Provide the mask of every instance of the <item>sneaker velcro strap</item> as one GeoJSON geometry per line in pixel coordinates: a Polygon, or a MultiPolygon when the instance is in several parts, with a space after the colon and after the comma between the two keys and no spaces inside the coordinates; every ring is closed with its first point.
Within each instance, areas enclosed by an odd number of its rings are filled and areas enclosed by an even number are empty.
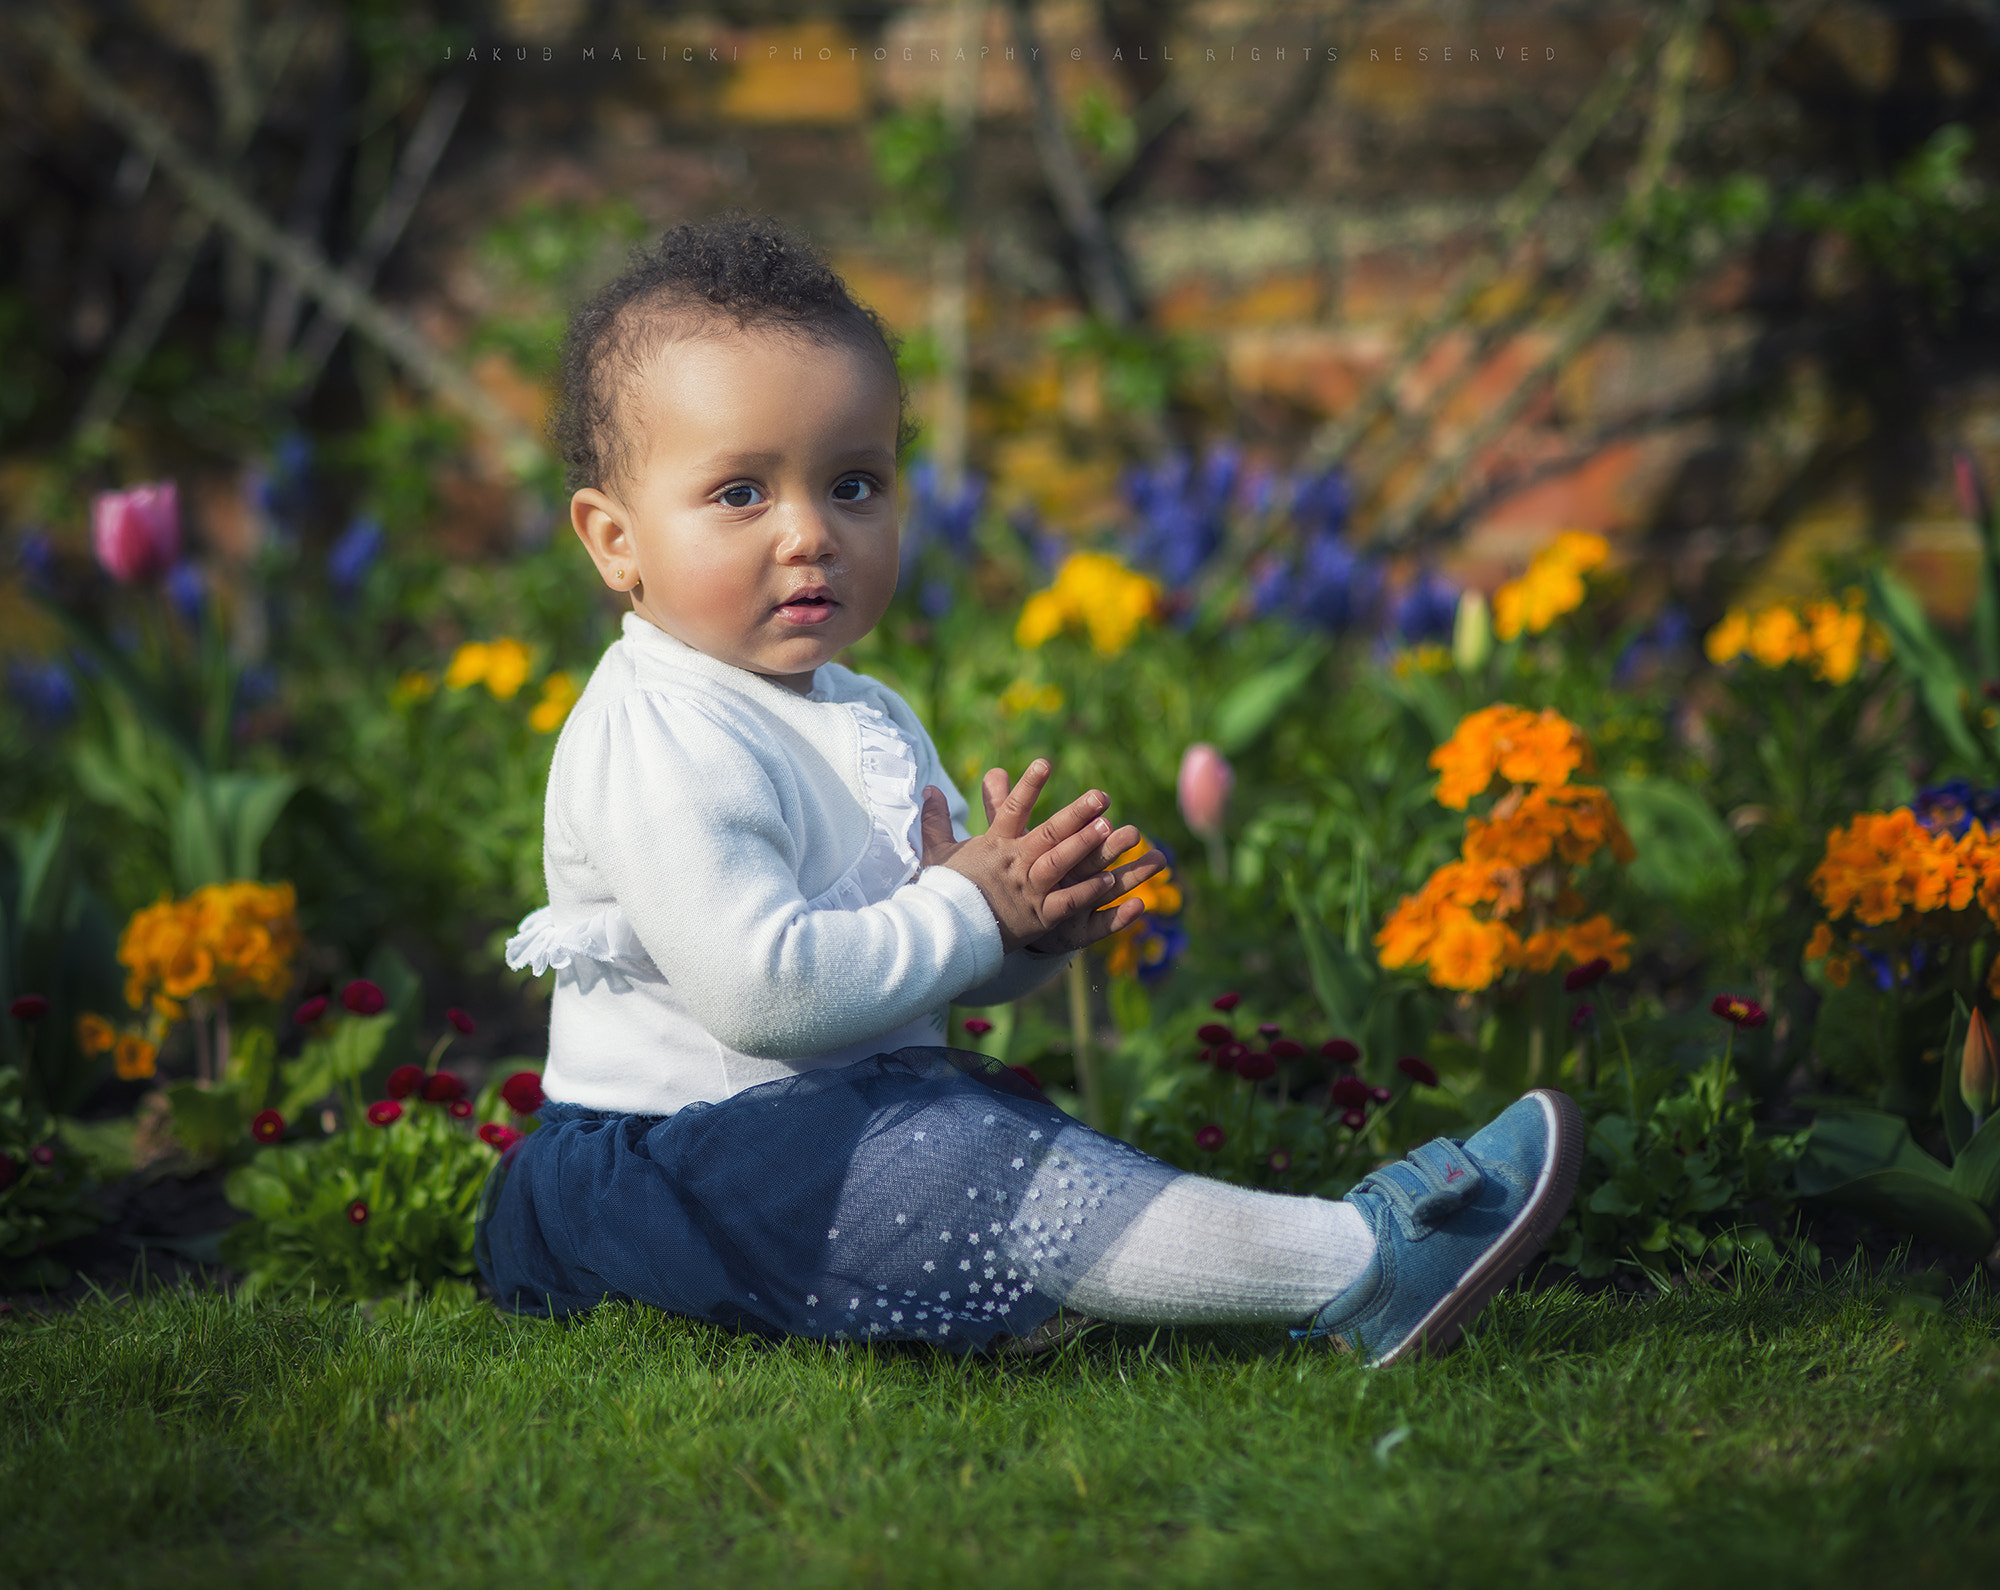
{"type": "Polygon", "coordinates": [[[1441,1136],[1416,1148],[1406,1158],[1372,1172],[1357,1188],[1383,1197],[1404,1237],[1415,1242],[1471,1201],[1482,1185],[1482,1174],[1459,1142],[1441,1136]]]}

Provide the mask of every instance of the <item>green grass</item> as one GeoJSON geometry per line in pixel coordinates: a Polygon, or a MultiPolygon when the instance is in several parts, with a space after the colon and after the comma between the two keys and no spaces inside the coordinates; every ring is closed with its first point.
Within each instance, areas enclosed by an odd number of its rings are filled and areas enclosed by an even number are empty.
{"type": "Polygon", "coordinates": [[[1005,1364],[734,1337],[635,1307],[608,1307],[565,1327],[437,1304],[402,1312],[235,1303],[211,1293],[167,1293],[0,1329],[0,1582],[24,1584],[682,1585],[1173,1586],[1201,1584],[1519,1586],[1994,1584],[2000,1555],[2000,1310],[1985,1289],[1938,1301],[1851,1277],[1773,1287],[1755,1280],[1640,1302],[1560,1291],[1502,1297],[1462,1349],[1439,1362],[1373,1373],[1274,1333],[1102,1331],[1047,1361],[1005,1364]]]}

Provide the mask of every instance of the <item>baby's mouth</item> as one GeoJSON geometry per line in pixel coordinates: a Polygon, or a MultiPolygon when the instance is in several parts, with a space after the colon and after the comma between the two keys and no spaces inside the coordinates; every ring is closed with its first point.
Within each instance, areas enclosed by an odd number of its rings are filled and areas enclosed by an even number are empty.
{"type": "Polygon", "coordinates": [[[787,623],[803,626],[815,625],[830,620],[838,605],[829,590],[823,586],[797,592],[775,608],[776,614],[787,623]]]}

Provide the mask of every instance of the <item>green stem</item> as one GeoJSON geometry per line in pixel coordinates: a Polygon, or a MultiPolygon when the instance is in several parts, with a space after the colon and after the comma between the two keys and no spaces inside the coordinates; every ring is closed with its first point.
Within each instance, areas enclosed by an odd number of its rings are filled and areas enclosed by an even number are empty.
{"type": "Polygon", "coordinates": [[[1067,974],[1067,987],[1075,1074],[1085,1123],[1096,1130],[1102,1130],[1100,1091],[1097,1084],[1091,1041],[1087,953],[1080,952],[1072,958],[1067,974]]]}
{"type": "Polygon", "coordinates": [[[1614,1005],[1607,996],[1606,1011],[1620,1046],[1628,1095],[1628,1110],[1635,1123],[1637,1119],[1636,1086],[1631,1056],[1622,1026],[1617,1017],[1614,1005]]]}

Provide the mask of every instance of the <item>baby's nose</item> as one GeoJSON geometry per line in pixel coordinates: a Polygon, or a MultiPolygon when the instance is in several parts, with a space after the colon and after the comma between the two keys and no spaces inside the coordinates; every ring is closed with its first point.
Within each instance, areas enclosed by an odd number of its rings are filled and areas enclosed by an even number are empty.
{"type": "Polygon", "coordinates": [[[815,561],[834,555],[838,549],[838,542],[824,516],[814,509],[802,507],[784,515],[779,545],[780,555],[790,561],[815,561]]]}

